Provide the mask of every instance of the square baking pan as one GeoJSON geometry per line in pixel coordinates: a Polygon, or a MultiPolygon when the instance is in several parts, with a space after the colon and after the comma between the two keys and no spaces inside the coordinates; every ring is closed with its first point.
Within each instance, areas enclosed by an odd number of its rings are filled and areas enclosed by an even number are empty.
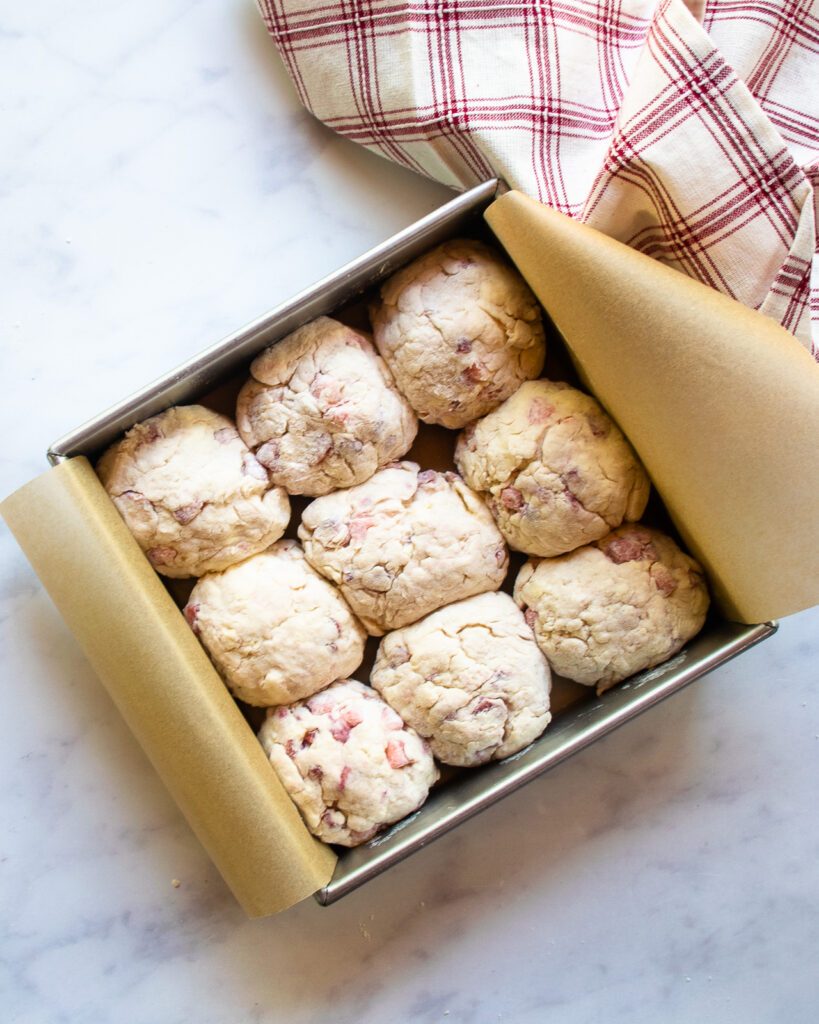
{"type": "MultiPolygon", "coordinates": [[[[556,680],[556,714],[548,730],[527,749],[505,760],[475,769],[448,772],[421,809],[362,847],[340,851],[331,880],[314,894],[321,904],[330,904],[606,734],[775,632],[775,623],[748,625],[727,621],[712,612],[703,631],[669,662],[635,676],[598,698],[588,690],[556,680]]],[[[47,454],[53,466],[82,455],[93,461],[113,441],[134,424],[175,404],[200,400],[243,371],[258,352],[306,322],[350,304],[405,263],[445,239],[463,233],[487,235],[480,216],[504,187],[492,179],[462,194],[398,234],[113,407],[54,442],[47,454]]]]}

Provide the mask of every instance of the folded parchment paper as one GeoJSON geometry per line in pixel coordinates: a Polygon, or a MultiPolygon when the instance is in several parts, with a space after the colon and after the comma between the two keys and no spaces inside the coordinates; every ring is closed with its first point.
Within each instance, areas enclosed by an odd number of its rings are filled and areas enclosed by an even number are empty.
{"type": "Polygon", "coordinates": [[[613,415],[638,452],[687,546],[706,567],[717,600],[728,618],[753,624],[789,614],[819,602],[819,466],[815,449],[819,430],[819,366],[790,333],[768,318],[614,240],[514,191],[491,205],[484,216],[562,333],[585,383],[613,415]]]}
{"type": "Polygon", "coordinates": [[[62,463],[20,489],[0,506],[4,518],[134,734],[243,908],[253,917],[276,912],[313,893],[330,879],[336,859],[331,849],[312,838],[266,758],[259,743],[183,617],[118,514],[87,459],[81,456],[62,463]]]}

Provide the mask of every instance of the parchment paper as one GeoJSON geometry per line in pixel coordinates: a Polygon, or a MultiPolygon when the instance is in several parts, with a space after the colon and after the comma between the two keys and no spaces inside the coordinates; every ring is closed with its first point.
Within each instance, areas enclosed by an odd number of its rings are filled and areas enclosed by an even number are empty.
{"type": "Polygon", "coordinates": [[[313,893],[330,879],[337,858],[330,848],[312,838],[249,727],[205,653],[110,501],[87,459],[80,457],[64,462],[24,486],[0,505],[0,511],[142,747],[245,911],[253,917],[277,912],[313,893]]]}
{"type": "Polygon", "coordinates": [[[780,617],[819,603],[819,464],[815,455],[819,438],[819,367],[803,347],[776,322],[618,242],[514,191],[490,205],[485,218],[562,333],[585,383],[611,413],[636,448],[687,546],[706,568],[718,603],[727,617],[749,624],[780,617]]]}

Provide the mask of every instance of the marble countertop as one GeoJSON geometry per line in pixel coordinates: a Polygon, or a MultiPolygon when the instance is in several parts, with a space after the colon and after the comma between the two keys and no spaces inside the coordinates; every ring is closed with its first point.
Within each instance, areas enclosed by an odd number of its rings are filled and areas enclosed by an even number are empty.
{"type": "MultiPolygon", "coordinates": [[[[434,1022],[816,1022],[819,1003],[819,610],[786,619],[777,635],[329,909],[308,901],[274,919],[246,920],[155,776],[4,526],[0,531],[0,643],[5,700],[0,722],[0,994],[4,1021],[34,1024],[290,1021],[296,1024],[434,1022]]],[[[0,226],[1,495],[45,469],[44,451],[56,436],[440,204],[451,194],[335,137],[303,112],[250,0],[108,0],[8,7],[0,34],[0,226]]]]}

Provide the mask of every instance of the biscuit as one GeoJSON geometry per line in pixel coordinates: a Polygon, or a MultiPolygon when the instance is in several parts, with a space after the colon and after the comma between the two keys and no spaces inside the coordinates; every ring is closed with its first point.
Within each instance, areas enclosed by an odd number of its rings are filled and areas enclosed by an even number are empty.
{"type": "Polygon", "coordinates": [[[703,626],[710,601],[701,567],[664,534],[640,524],[622,527],[593,544],[552,559],[530,560],[520,570],[513,593],[553,671],[575,682],[597,687],[599,693],[639,671],[658,665],[677,653],[703,626]]]}
{"type": "Polygon", "coordinates": [[[528,554],[553,557],[598,539],[626,521],[636,521],[643,513],[649,496],[650,482],[631,446],[594,398],[563,383],[542,380],[527,382],[499,408],[463,431],[456,446],[455,463],[467,483],[485,498],[509,546],[528,554]]]}
{"type": "Polygon", "coordinates": [[[134,536],[156,570],[167,577],[184,578],[221,570],[268,547],[284,534],[291,512],[286,491],[271,485],[267,471],[247,449],[231,420],[199,405],[173,407],[131,428],[123,439],[108,448],[95,467],[103,485],[134,536]]]}
{"type": "Polygon", "coordinates": [[[185,610],[185,616],[233,693],[248,704],[263,706],[283,704],[314,693],[353,671],[362,663],[366,635],[339,592],[308,564],[297,542],[284,539],[270,549],[224,571],[202,577],[193,588],[185,610]]]}
{"type": "Polygon", "coordinates": [[[413,443],[418,425],[414,412],[397,390],[389,371],[367,337],[328,317],[320,317],[271,346],[251,363],[251,376],[238,395],[236,413],[240,435],[270,473],[271,480],[293,494],[316,496],[363,482],[384,465],[404,455],[413,443]]]}
{"type": "Polygon", "coordinates": [[[446,604],[489,590],[499,589],[509,564],[506,546],[485,504],[455,473],[424,470],[408,461],[383,469],[365,484],[316,499],[305,509],[299,531],[307,559],[320,572],[338,586],[354,612],[373,636],[403,626],[446,604]]]}
{"type": "Polygon", "coordinates": [[[449,240],[418,258],[381,285],[381,302],[371,309],[375,343],[390,368],[398,386],[423,421],[457,429],[490,411],[515,391],[522,381],[537,377],[545,360],[545,341],[539,305],[520,274],[488,246],[472,240],[449,240]]]}
{"type": "Polygon", "coordinates": [[[506,593],[484,593],[444,607],[411,625],[390,633],[381,640],[370,683],[406,722],[428,741],[435,757],[446,765],[473,766],[515,754],[536,739],[549,724],[550,671],[520,610],[506,593]]]}
{"type": "Polygon", "coordinates": [[[427,745],[373,690],[354,680],[341,680],[306,701],[269,711],[258,738],[286,790],[297,805],[310,831],[323,841],[351,847],[368,841],[385,827],[405,817],[422,805],[439,774],[427,745]]]}

